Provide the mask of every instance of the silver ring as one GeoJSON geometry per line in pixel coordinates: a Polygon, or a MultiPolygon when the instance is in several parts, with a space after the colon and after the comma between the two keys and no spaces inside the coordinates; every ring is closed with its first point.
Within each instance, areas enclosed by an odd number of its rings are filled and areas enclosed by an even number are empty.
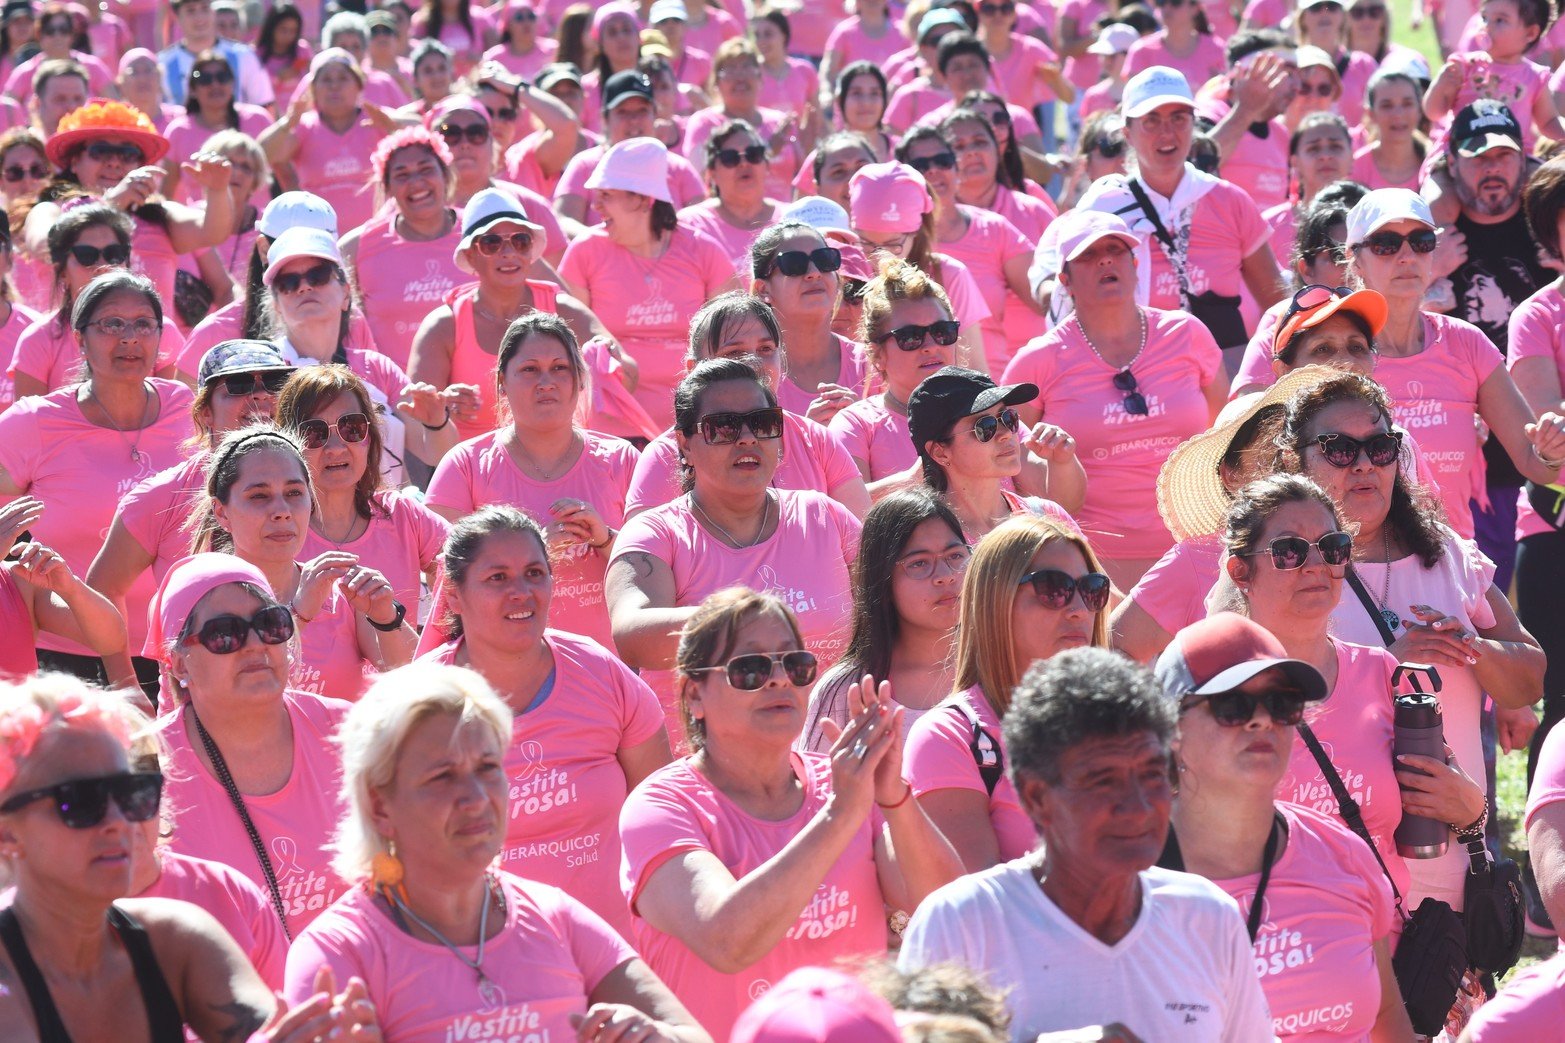
{"type": "Polygon", "coordinates": [[[868,747],[866,741],[860,740],[855,742],[850,751],[851,755],[858,759],[862,760],[866,755],[868,747]]]}

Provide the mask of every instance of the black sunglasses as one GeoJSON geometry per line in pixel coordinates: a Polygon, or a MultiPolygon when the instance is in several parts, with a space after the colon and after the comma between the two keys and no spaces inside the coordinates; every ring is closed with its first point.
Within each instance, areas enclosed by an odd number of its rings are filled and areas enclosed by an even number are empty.
{"type": "Polygon", "coordinates": [[[1265,550],[1253,552],[1247,556],[1257,556],[1269,553],[1275,570],[1283,571],[1299,570],[1306,565],[1311,547],[1318,549],[1323,563],[1329,566],[1344,566],[1351,560],[1352,544],[1352,535],[1342,531],[1334,531],[1313,542],[1298,536],[1283,536],[1270,541],[1265,550]]]}
{"type": "Polygon", "coordinates": [[[1379,19],[1386,14],[1387,8],[1379,5],[1362,5],[1351,8],[1350,15],[1356,20],[1362,20],[1379,19]]]}
{"type": "Polygon", "coordinates": [[[729,169],[737,168],[741,162],[751,165],[759,165],[765,162],[767,158],[767,148],[763,145],[758,144],[748,146],[741,150],[737,149],[725,148],[717,151],[714,158],[719,165],[729,169]]]}
{"type": "Polygon", "coordinates": [[[707,445],[724,445],[736,443],[744,429],[748,428],[757,440],[773,440],[781,437],[784,425],[783,409],[770,407],[743,413],[734,412],[709,414],[699,418],[698,427],[707,445]]]}
{"type": "Polygon", "coordinates": [[[112,159],[119,159],[128,164],[140,164],[144,158],[143,150],[135,145],[127,143],[116,144],[104,141],[96,141],[86,146],[85,153],[89,159],[100,162],[112,159]]]}
{"type": "Polygon", "coordinates": [[[971,429],[974,436],[980,443],[988,443],[997,436],[1002,425],[1011,432],[1018,431],[1020,424],[1020,416],[1014,408],[1007,406],[997,414],[990,414],[978,418],[971,429]]]}
{"type": "Polygon", "coordinates": [[[1115,373],[1112,379],[1113,386],[1124,394],[1123,406],[1128,414],[1136,416],[1146,416],[1149,412],[1148,404],[1144,396],[1140,391],[1137,380],[1128,367],[1115,373]]]}
{"type": "Polygon", "coordinates": [[[945,152],[930,156],[911,159],[906,164],[923,175],[927,175],[931,169],[954,170],[956,163],[955,155],[951,152],[945,152]]]}
{"type": "Polygon", "coordinates": [[[117,243],[113,243],[101,248],[83,244],[73,245],[70,249],[71,256],[83,267],[91,268],[103,263],[113,266],[123,266],[128,263],[130,255],[130,247],[117,243]]]}
{"type": "Polygon", "coordinates": [[[1018,581],[1018,586],[1030,585],[1035,595],[1044,606],[1052,610],[1064,610],[1070,605],[1074,597],[1079,594],[1084,606],[1093,613],[1101,612],[1107,604],[1111,590],[1111,581],[1105,574],[1090,572],[1080,577],[1073,577],[1058,569],[1040,569],[1023,575],[1018,581]]]}
{"type": "Polygon", "coordinates": [[[783,251],[775,257],[772,266],[773,270],[789,277],[797,277],[805,275],[811,265],[822,274],[838,271],[841,267],[841,251],[832,247],[820,247],[808,252],[800,251],[783,251]]]}
{"type": "Polygon", "coordinates": [[[105,817],[111,798],[128,822],[146,822],[158,813],[164,777],[158,772],[136,773],[126,772],[92,778],[73,780],[17,794],[0,806],[0,813],[12,813],[39,800],[51,800],[63,824],[72,829],[87,829],[99,825],[105,817]]]}
{"type": "Polygon", "coordinates": [[[1273,723],[1283,726],[1297,726],[1303,719],[1306,701],[1302,694],[1292,690],[1278,689],[1254,695],[1239,691],[1230,691],[1190,697],[1180,708],[1186,710],[1201,702],[1206,702],[1216,723],[1224,727],[1241,727],[1252,721],[1257,705],[1264,705],[1273,723]]]}
{"type": "Polygon", "coordinates": [[[1116,159],[1124,154],[1126,147],[1126,140],[1122,137],[1100,137],[1093,146],[1094,150],[1104,159],[1116,159]]]}
{"type": "Polygon", "coordinates": [[[887,339],[895,338],[898,348],[906,353],[922,349],[930,339],[939,346],[950,346],[957,341],[960,329],[960,322],[953,320],[946,320],[924,325],[906,324],[874,338],[874,343],[884,343],[887,339]]]}
{"type": "Polygon", "coordinates": [[[15,164],[5,166],[2,173],[5,181],[14,183],[29,178],[36,180],[41,180],[49,176],[49,169],[41,164],[35,164],[25,167],[15,164]]]}
{"type": "Polygon", "coordinates": [[[496,122],[512,122],[516,120],[518,115],[518,109],[513,106],[504,106],[497,108],[492,108],[486,105],[485,108],[490,115],[492,120],[496,122]]]}
{"type": "Polygon", "coordinates": [[[465,138],[468,143],[474,145],[482,145],[490,140],[490,130],[487,124],[479,123],[462,126],[449,123],[444,123],[438,128],[438,132],[449,147],[459,146],[465,138]]]}
{"type": "Polygon", "coordinates": [[[333,425],[320,418],[306,420],[297,425],[297,431],[306,449],[320,449],[326,445],[331,431],[335,429],[344,443],[357,443],[363,441],[368,437],[371,422],[367,413],[355,412],[342,415],[333,425]]]}
{"type": "Polygon", "coordinates": [[[39,27],[40,35],[48,36],[51,35],[75,35],[75,28],[70,22],[55,22],[53,23],[47,23],[39,27]]]}
{"type": "Polygon", "coordinates": [[[474,238],[473,245],[479,253],[485,256],[498,256],[505,245],[509,244],[518,255],[524,256],[530,251],[533,244],[533,236],[530,232],[520,231],[508,235],[497,233],[484,233],[474,238]]]}
{"type": "Polygon", "coordinates": [[[1012,121],[1009,112],[1005,109],[1001,108],[986,114],[985,117],[992,127],[1009,126],[1012,121]]]}
{"type": "Polygon", "coordinates": [[[254,394],[259,390],[272,395],[278,395],[289,379],[290,372],[285,370],[228,374],[221,378],[225,392],[230,397],[246,397],[254,394]]]}
{"type": "Polygon", "coordinates": [[[199,85],[205,84],[228,85],[234,83],[234,77],[232,72],[226,65],[221,67],[215,67],[208,69],[194,69],[191,75],[192,83],[199,85]]]}
{"type": "Polygon", "coordinates": [[[1400,431],[1379,433],[1363,441],[1341,433],[1329,433],[1316,436],[1315,440],[1325,460],[1334,467],[1345,469],[1354,466],[1362,454],[1367,457],[1371,465],[1377,467],[1389,466],[1399,461],[1403,439],[1400,431]]]}
{"type": "Polygon", "coordinates": [[[337,269],[335,263],[324,261],[301,272],[289,272],[278,275],[274,280],[274,289],[278,292],[291,295],[299,290],[306,283],[313,288],[321,288],[328,284],[336,274],[337,269]]]}
{"type": "Polygon", "coordinates": [[[249,618],[230,614],[216,616],[206,621],[197,632],[186,637],[182,643],[186,645],[199,642],[208,652],[217,655],[226,655],[238,652],[247,642],[249,632],[253,630],[264,645],[281,645],[293,636],[295,629],[293,615],[286,606],[274,605],[259,610],[249,618]]]}
{"type": "Polygon", "coordinates": [[[781,663],[790,685],[801,687],[814,683],[819,662],[813,653],[801,650],[776,653],[753,653],[735,657],[722,666],[688,669],[688,674],[701,674],[724,670],[729,685],[739,691],[758,691],[768,683],[773,673],[775,664],[781,663]]]}
{"type": "Polygon", "coordinates": [[[978,5],[979,13],[985,15],[1002,15],[1015,13],[1016,8],[1015,3],[1010,0],[1000,3],[993,3],[985,2],[978,5]]]}
{"type": "Polygon", "coordinates": [[[1438,238],[1435,231],[1428,229],[1421,229],[1407,234],[1392,232],[1378,232],[1368,236],[1360,243],[1355,245],[1352,249],[1368,248],[1374,255],[1382,257],[1392,257],[1399,253],[1405,242],[1417,254],[1430,254],[1437,248],[1438,238]]]}

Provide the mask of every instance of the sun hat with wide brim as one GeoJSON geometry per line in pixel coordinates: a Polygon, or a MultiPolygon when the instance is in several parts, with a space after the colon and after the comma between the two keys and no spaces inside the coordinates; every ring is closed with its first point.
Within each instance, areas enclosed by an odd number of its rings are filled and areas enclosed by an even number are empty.
{"type": "Polygon", "coordinates": [[[1156,484],[1156,495],[1160,515],[1177,542],[1212,535],[1222,528],[1233,498],[1224,486],[1219,467],[1237,435],[1265,408],[1286,405],[1298,392],[1344,373],[1340,370],[1323,366],[1306,366],[1290,372],[1253,400],[1243,412],[1221,426],[1190,438],[1178,446],[1168,457],[1159,473],[1156,484]]]}
{"type": "Polygon", "coordinates": [[[135,145],[143,152],[144,164],[156,163],[168,153],[170,146],[166,138],[158,132],[149,117],[136,108],[123,102],[102,98],[93,98],[86,104],[62,117],[55,133],[48,138],[45,147],[47,157],[57,168],[64,169],[68,158],[75,149],[95,141],[125,141],[135,145]]]}

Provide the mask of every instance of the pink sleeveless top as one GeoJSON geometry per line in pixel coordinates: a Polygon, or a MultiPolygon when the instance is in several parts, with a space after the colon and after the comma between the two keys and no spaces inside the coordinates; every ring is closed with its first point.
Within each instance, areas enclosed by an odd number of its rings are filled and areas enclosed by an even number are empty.
{"type": "Polygon", "coordinates": [[[409,363],[412,341],[425,317],[447,299],[448,294],[456,287],[471,281],[472,277],[456,266],[453,255],[462,233],[459,220],[448,234],[433,241],[411,241],[397,233],[395,213],[366,225],[360,238],[355,270],[364,312],[378,350],[406,369],[409,363]]]}
{"type": "MultiPolygon", "coordinates": [[[[452,310],[455,322],[454,348],[450,368],[450,382],[471,384],[478,387],[481,401],[480,420],[470,423],[456,422],[460,436],[463,441],[493,431],[497,424],[497,396],[494,377],[498,354],[484,349],[477,341],[473,312],[477,285],[454,290],[446,301],[452,310]]],[[[554,283],[529,279],[527,284],[533,294],[535,311],[557,315],[556,301],[560,288],[554,283]]]]}

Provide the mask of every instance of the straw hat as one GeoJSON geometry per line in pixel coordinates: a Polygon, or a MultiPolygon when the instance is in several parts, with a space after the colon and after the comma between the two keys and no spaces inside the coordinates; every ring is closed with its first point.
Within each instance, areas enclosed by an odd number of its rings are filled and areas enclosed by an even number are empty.
{"type": "Polygon", "coordinates": [[[56,131],[46,142],[46,156],[55,166],[63,169],[70,152],[77,146],[98,140],[124,140],[141,148],[145,164],[157,163],[169,151],[170,145],[166,138],[158,133],[150,118],[139,110],[123,102],[101,98],[95,98],[61,118],[56,131]]]}
{"type": "Polygon", "coordinates": [[[1220,530],[1233,499],[1224,486],[1218,467],[1240,430],[1267,406],[1287,404],[1298,392],[1343,374],[1342,370],[1324,366],[1306,366],[1286,374],[1263,393],[1257,394],[1242,413],[1220,427],[1192,437],[1177,447],[1166,460],[1157,479],[1156,492],[1159,511],[1170,532],[1177,541],[1212,535],[1220,530]]]}

